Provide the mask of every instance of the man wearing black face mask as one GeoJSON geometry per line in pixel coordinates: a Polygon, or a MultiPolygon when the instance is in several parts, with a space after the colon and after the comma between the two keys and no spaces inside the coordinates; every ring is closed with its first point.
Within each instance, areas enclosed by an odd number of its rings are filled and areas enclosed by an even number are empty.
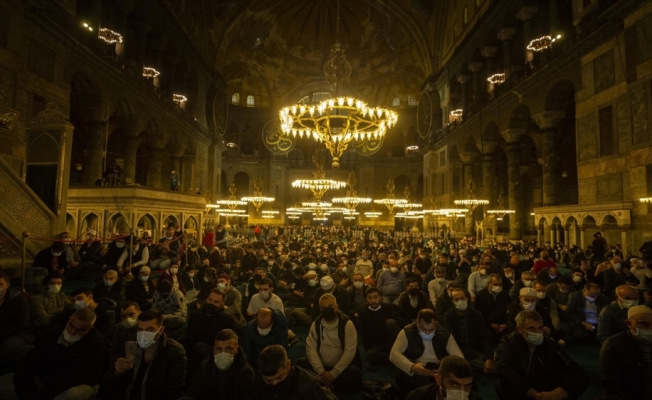
{"type": "Polygon", "coordinates": [[[416,320],[418,312],[423,309],[429,309],[434,310],[434,306],[430,300],[428,294],[420,289],[418,281],[413,278],[407,278],[407,290],[400,294],[398,304],[408,315],[412,321],[416,320]]]}
{"type": "Polygon", "coordinates": [[[357,333],[353,323],[345,314],[339,311],[336,299],[333,295],[328,293],[322,295],[319,300],[319,307],[322,313],[312,324],[306,343],[306,351],[307,359],[299,359],[296,364],[320,376],[322,385],[328,387],[332,385],[334,390],[338,393],[359,390],[362,380],[360,368],[361,361],[357,352],[357,333]]]}
{"type": "Polygon", "coordinates": [[[212,356],[212,348],[214,343],[214,339],[218,332],[224,329],[230,329],[238,332],[242,332],[234,317],[224,312],[224,302],[226,298],[226,291],[215,287],[209,294],[205,303],[199,311],[193,311],[189,314],[186,347],[189,357],[187,376],[191,377],[198,366],[203,360],[208,359],[212,356]]]}
{"type": "Polygon", "coordinates": [[[317,375],[291,363],[284,348],[278,345],[272,345],[264,349],[258,357],[258,363],[259,369],[256,374],[255,383],[255,399],[266,400],[302,400],[306,399],[317,400],[336,400],[337,398],[330,390],[320,385],[321,379],[317,375]]]}

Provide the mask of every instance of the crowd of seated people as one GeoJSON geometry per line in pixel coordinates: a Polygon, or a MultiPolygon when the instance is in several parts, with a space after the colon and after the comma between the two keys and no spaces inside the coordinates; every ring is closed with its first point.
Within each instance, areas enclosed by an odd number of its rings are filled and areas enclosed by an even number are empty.
{"type": "Polygon", "coordinates": [[[364,365],[392,371],[395,395],[402,399],[480,399],[474,379],[481,373],[494,383],[492,391],[503,400],[579,399],[590,384],[589,374],[566,352],[569,346],[593,346],[598,354],[599,380],[605,395],[624,400],[649,399],[652,392],[652,296],[648,280],[652,275],[652,244],[644,243],[639,254],[624,254],[618,246],[609,247],[599,232],[587,250],[559,243],[549,247],[524,241],[477,245],[472,238],[389,230],[331,227],[225,228],[219,224],[198,241],[169,226],[157,242],[149,236],[116,235],[104,240],[91,230],[81,244],[63,233],[35,257],[33,266],[45,272],[38,290],[22,290],[11,270],[0,270],[0,399],[109,399],[150,400],[267,399],[333,399],[365,390],[364,365]],[[291,360],[288,353],[305,331],[305,352],[291,360]]]}

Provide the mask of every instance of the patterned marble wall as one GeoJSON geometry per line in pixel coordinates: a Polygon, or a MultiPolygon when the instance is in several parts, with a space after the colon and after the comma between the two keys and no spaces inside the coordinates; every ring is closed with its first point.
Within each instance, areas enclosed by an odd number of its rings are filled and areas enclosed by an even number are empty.
{"type": "Polygon", "coordinates": [[[597,158],[598,149],[597,132],[597,112],[594,111],[581,117],[577,120],[578,156],[580,162],[587,161],[597,158]]]}
{"type": "Polygon", "coordinates": [[[632,120],[633,130],[633,144],[638,145],[646,143],[649,141],[649,88],[650,82],[646,81],[631,87],[630,94],[632,120]]]}
{"type": "Polygon", "coordinates": [[[598,93],[611,87],[615,84],[615,76],[614,55],[613,51],[609,51],[595,58],[593,62],[594,70],[595,92],[598,93]]]}
{"type": "Polygon", "coordinates": [[[603,203],[623,201],[623,183],[622,174],[616,173],[597,177],[596,181],[597,189],[597,203],[603,203]]]}

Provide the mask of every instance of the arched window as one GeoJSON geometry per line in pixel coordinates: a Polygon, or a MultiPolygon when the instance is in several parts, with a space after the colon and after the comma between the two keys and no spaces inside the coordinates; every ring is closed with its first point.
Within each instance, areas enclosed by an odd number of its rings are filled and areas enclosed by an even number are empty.
{"type": "Polygon", "coordinates": [[[398,97],[394,97],[396,98],[393,98],[392,102],[392,106],[396,107],[400,106],[400,98],[398,97]]]}
{"type": "Polygon", "coordinates": [[[466,5],[463,10],[463,23],[465,27],[468,22],[468,8],[466,5]]]}
{"type": "Polygon", "coordinates": [[[247,97],[246,106],[249,107],[253,107],[255,106],[255,102],[254,97],[253,95],[248,95],[247,97]]]}
{"type": "Polygon", "coordinates": [[[409,95],[408,98],[408,106],[416,106],[416,99],[414,95],[409,95]]]}
{"type": "Polygon", "coordinates": [[[240,100],[240,96],[239,93],[234,93],[232,96],[232,104],[237,105],[239,105],[240,100]]]}
{"type": "Polygon", "coordinates": [[[457,39],[458,31],[458,25],[457,21],[455,21],[454,26],[453,35],[454,39],[457,39]]]}

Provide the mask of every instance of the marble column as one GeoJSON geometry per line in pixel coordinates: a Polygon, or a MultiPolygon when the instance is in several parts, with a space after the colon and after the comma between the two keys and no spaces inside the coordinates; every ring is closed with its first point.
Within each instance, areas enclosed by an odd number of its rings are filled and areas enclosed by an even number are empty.
{"type": "Polygon", "coordinates": [[[497,33],[497,38],[502,41],[503,45],[503,64],[505,76],[505,80],[509,78],[511,74],[512,68],[511,45],[511,41],[516,31],[512,28],[503,28],[497,33]]]}
{"type": "Polygon", "coordinates": [[[516,214],[509,214],[510,238],[516,240],[521,239],[523,234],[522,219],[523,215],[522,204],[522,186],[520,158],[520,142],[509,142],[507,146],[508,172],[508,195],[509,209],[514,210],[516,214]]]}
{"type": "Polygon", "coordinates": [[[560,162],[558,132],[558,125],[560,121],[564,116],[564,112],[545,112],[536,116],[535,120],[539,126],[542,138],[542,173],[543,195],[543,205],[546,206],[558,205],[560,200],[560,191],[561,175],[559,171],[560,167],[560,162]]]}
{"type": "MultiPolygon", "coordinates": [[[[532,38],[531,28],[532,24],[532,20],[537,12],[539,7],[533,6],[524,6],[516,13],[516,18],[522,21],[523,25],[523,45],[524,47],[528,46],[532,38]]],[[[532,60],[533,52],[526,49],[524,55],[525,53],[525,58],[524,63],[527,63],[532,60]]]]}
{"type": "Polygon", "coordinates": [[[585,229],[582,227],[581,226],[580,233],[580,246],[582,249],[586,249],[585,244],[585,229]]]}
{"type": "Polygon", "coordinates": [[[137,131],[135,127],[130,127],[128,128],[124,128],[125,133],[124,152],[124,160],[123,177],[122,182],[126,183],[130,182],[135,183],[136,168],[137,152],[139,143],[139,139],[137,135],[137,131]]]}
{"type": "Polygon", "coordinates": [[[86,122],[88,130],[87,135],[88,140],[86,147],[85,177],[84,181],[87,186],[93,186],[98,179],[102,179],[103,171],[103,160],[105,156],[104,152],[106,140],[107,130],[106,121],[97,119],[86,122]]]}
{"type": "MultiPolygon", "coordinates": [[[[469,182],[473,181],[473,162],[478,153],[472,152],[464,152],[459,155],[463,163],[463,188],[462,195],[458,198],[467,198],[471,195],[468,190],[468,186],[469,182]]],[[[474,222],[473,213],[470,212],[466,214],[464,219],[465,229],[465,234],[469,235],[473,235],[474,226],[474,222]]]]}
{"type": "Polygon", "coordinates": [[[467,113],[468,105],[467,86],[471,78],[469,75],[461,75],[458,77],[458,81],[461,85],[461,103],[462,103],[461,107],[463,111],[463,115],[467,113]]]}
{"type": "Polygon", "coordinates": [[[163,189],[162,169],[163,149],[154,147],[152,153],[148,158],[147,182],[147,186],[156,189],[163,189]]]}
{"type": "Polygon", "coordinates": [[[469,64],[469,69],[472,73],[472,79],[473,77],[472,85],[472,89],[473,101],[474,103],[479,101],[482,95],[481,82],[481,74],[483,63],[481,62],[473,62],[469,64]]]}
{"type": "Polygon", "coordinates": [[[553,246],[555,242],[556,226],[551,224],[550,227],[550,245],[553,246]]]}
{"type": "Polygon", "coordinates": [[[195,193],[196,186],[194,177],[195,173],[195,155],[184,155],[181,159],[182,163],[181,188],[180,190],[185,193],[195,193]]]}
{"type": "Polygon", "coordinates": [[[542,231],[541,229],[537,227],[537,244],[540,246],[541,243],[542,231]]]}
{"type": "Polygon", "coordinates": [[[483,183],[482,198],[489,200],[489,207],[493,206],[495,203],[495,194],[497,190],[497,182],[496,184],[497,175],[495,159],[495,150],[497,143],[495,142],[483,142],[482,148],[483,156],[482,166],[483,164],[483,177],[482,175],[483,183]]]}
{"type": "Polygon", "coordinates": [[[497,72],[494,63],[494,57],[498,47],[489,46],[485,46],[481,52],[481,53],[485,58],[486,65],[485,74],[482,75],[482,79],[484,84],[487,89],[486,91],[489,92],[491,91],[493,87],[491,83],[487,81],[488,78],[497,72]]]}

